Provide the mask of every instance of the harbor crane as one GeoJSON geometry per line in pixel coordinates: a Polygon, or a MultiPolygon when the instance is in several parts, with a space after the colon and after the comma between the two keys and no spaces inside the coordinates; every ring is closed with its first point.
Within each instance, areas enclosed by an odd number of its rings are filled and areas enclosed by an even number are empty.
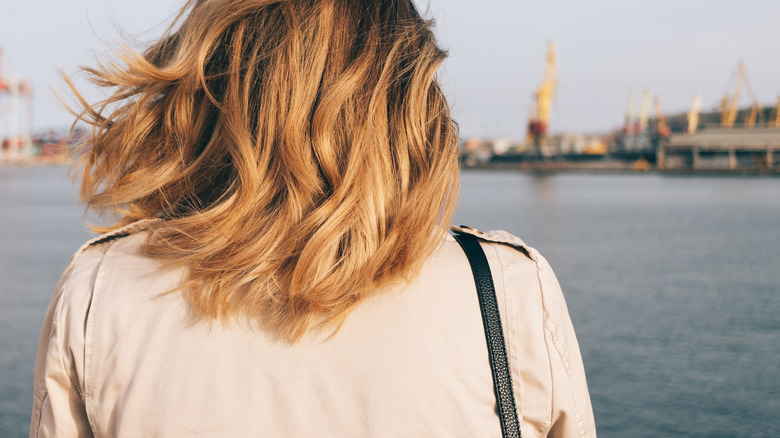
{"type": "Polygon", "coordinates": [[[726,93],[722,99],[721,106],[721,127],[731,128],[735,124],[738,112],[738,106],[742,84],[744,83],[745,89],[752,102],[751,111],[746,117],[744,123],[746,127],[754,127],[756,122],[756,118],[762,116],[760,108],[760,103],[753,93],[751,88],[747,71],[744,62],[740,60],[736,69],[729,82],[730,85],[733,84],[733,94],[726,93]]]}
{"type": "MultiPolygon", "coordinates": [[[[643,93],[642,98],[636,131],[636,133],[643,133],[647,129],[649,121],[650,107],[650,93],[646,89],[643,93]]],[[[658,109],[656,106],[656,110],[658,109]]]]}
{"type": "Polygon", "coordinates": [[[541,155],[541,147],[545,145],[546,141],[551,110],[555,88],[556,76],[556,54],[554,44],[548,43],[545,71],[543,80],[541,84],[534,95],[535,105],[532,110],[528,126],[528,138],[536,148],[536,152],[541,155]]]}
{"type": "Polygon", "coordinates": [[[768,124],[770,128],[780,128],[780,97],[779,95],[776,106],[774,107],[770,116],[768,124]]]}
{"type": "Polygon", "coordinates": [[[32,155],[31,121],[32,117],[32,90],[30,83],[15,76],[6,76],[3,66],[2,50],[0,47],[0,161],[13,160],[23,154],[32,155]]]}
{"type": "Polygon", "coordinates": [[[671,131],[669,127],[665,116],[661,109],[660,100],[656,97],[654,100],[654,110],[657,124],[656,128],[657,132],[659,138],[667,138],[671,135],[671,131]]]}
{"type": "Polygon", "coordinates": [[[688,114],[687,118],[688,124],[687,130],[687,134],[691,135],[696,133],[697,131],[699,119],[699,115],[701,103],[701,99],[699,94],[696,94],[693,99],[691,110],[688,114]]]}

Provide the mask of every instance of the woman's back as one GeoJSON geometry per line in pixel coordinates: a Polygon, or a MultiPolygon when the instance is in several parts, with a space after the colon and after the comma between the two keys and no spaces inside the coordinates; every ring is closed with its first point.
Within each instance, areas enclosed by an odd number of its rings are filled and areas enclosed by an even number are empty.
{"type": "MultiPolygon", "coordinates": [[[[446,234],[458,192],[458,132],[435,74],[446,55],[411,0],[189,0],[164,36],[141,53],[123,47],[115,59],[86,70],[94,83],[112,91],[106,100],[92,104],[83,101],[77,118],[93,126],[92,136],[74,152],[81,179],[81,199],[90,209],[117,218],[104,235],[80,251],[69,265],[49,309],[37,358],[32,435],[163,436],[499,436],[490,365],[475,288],[465,254],[446,234]]],[[[526,437],[551,432],[560,436],[589,436],[593,423],[579,352],[557,282],[543,259],[510,235],[480,236],[504,241],[486,246],[497,288],[517,404],[526,437]]]]}
{"type": "MultiPolygon", "coordinates": [[[[37,380],[32,436],[76,435],[74,428],[98,436],[387,436],[500,436],[488,356],[474,283],[465,255],[453,239],[448,237],[426,262],[417,280],[385,289],[354,310],[337,333],[311,333],[295,344],[279,342],[248,322],[234,321],[226,326],[194,317],[180,294],[163,294],[181,285],[185,271],[175,268],[161,269],[160,263],[139,252],[146,235],[142,222],[85,246],[72,260],[55,295],[43,331],[53,334],[48,343],[42,342],[38,364],[49,388],[41,388],[37,380]]],[[[497,287],[524,436],[546,435],[551,429],[555,436],[596,436],[579,352],[558,286],[546,262],[511,236],[497,234],[485,239],[505,240],[507,244],[484,244],[497,287]]]]}

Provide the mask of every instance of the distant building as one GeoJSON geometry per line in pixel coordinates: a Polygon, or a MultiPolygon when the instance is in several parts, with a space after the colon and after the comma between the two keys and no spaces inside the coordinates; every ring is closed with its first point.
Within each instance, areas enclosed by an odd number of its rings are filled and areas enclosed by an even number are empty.
{"type": "Polygon", "coordinates": [[[694,134],[673,134],[667,143],[659,145],[657,153],[657,164],[660,169],[726,170],[754,170],[777,171],[777,164],[776,151],[780,150],[780,129],[764,128],[711,128],[699,130],[694,134]]]}

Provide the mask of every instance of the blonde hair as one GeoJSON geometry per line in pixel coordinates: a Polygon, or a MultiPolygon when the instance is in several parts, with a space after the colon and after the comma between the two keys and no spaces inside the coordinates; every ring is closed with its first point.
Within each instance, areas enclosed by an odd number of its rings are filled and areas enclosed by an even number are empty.
{"type": "Polygon", "coordinates": [[[84,69],[93,83],[111,90],[110,98],[89,105],[71,85],[82,106],[77,118],[93,126],[91,139],[75,152],[81,183],[80,198],[90,208],[119,218],[110,230],[141,219],[156,218],[143,252],[171,264],[187,267],[188,278],[181,292],[198,315],[225,320],[236,315],[245,315],[280,338],[292,342],[314,327],[337,327],[356,305],[389,284],[411,279],[439,244],[450,222],[458,191],[457,130],[434,73],[447,55],[436,44],[429,22],[423,20],[410,0],[363,1],[353,0],[190,0],[162,38],[141,54],[124,46],[115,60],[84,69]]]}

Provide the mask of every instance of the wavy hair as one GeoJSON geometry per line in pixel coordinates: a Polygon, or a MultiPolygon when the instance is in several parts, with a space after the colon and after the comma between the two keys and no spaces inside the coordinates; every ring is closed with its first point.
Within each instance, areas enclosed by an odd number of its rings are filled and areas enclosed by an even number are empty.
{"type": "Polygon", "coordinates": [[[88,208],[117,218],[111,230],[140,219],[155,218],[143,253],[188,270],[181,292],[198,315],[222,321],[242,314],[279,338],[293,343],[312,328],[337,327],[355,306],[391,283],[410,280],[440,243],[450,221],[458,191],[457,129],[435,74],[447,54],[437,46],[429,21],[423,20],[410,0],[190,0],[160,40],[141,53],[123,45],[112,59],[83,70],[93,83],[110,91],[106,99],[90,105],[68,81],[79,102],[78,119],[92,126],[90,139],[75,150],[77,176],[81,176],[80,197],[88,208]]]}

